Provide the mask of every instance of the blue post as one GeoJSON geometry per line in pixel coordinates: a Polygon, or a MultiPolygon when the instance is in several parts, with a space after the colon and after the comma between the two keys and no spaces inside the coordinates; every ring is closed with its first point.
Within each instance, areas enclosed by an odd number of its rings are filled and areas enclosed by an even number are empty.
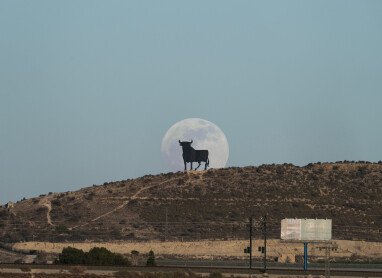
{"type": "Polygon", "coordinates": [[[307,271],[308,265],[308,242],[304,242],[304,271],[307,271]]]}

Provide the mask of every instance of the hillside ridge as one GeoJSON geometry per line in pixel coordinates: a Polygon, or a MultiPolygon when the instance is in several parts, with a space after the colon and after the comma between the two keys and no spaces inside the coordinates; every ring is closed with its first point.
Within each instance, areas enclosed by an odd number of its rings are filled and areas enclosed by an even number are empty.
{"type": "Polygon", "coordinates": [[[249,216],[253,216],[255,220],[264,214],[268,215],[269,236],[279,238],[280,220],[286,217],[311,218],[333,218],[333,237],[339,239],[381,240],[382,212],[381,198],[382,194],[382,163],[358,162],[339,162],[337,163],[311,163],[302,167],[286,164],[278,164],[217,169],[148,175],[135,179],[131,179],[95,185],[71,192],[53,193],[19,201],[10,208],[0,207],[0,232],[4,242],[40,240],[70,241],[93,240],[133,240],[137,241],[156,240],[190,240],[232,238],[239,239],[247,237],[246,225],[249,216]]]}

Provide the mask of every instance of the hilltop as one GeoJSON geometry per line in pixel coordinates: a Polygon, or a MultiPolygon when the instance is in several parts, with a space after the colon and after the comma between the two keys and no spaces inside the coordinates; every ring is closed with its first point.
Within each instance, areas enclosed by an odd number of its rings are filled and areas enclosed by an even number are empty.
{"type": "MultiPolygon", "coordinates": [[[[382,163],[356,162],[340,162],[336,163],[317,163],[299,167],[291,164],[251,166],[239,168],[211,169],[207,171],[193,171],[144,176],[140,178],[106,183],[84,188],[75,192],[53,193],[19,201],[9,208],[0,207],[0,231],[3,242],[31,241],[36,240],[42,241],[125,240],[145,241],[150,240],[184,240],[245,238],[247,234],[246,225],[249,216],[253,215],[255,220],[264,214],[268,215],[268,229],[270,238],[278,238],[280,231],[280,220],[286,217],[309,218],[333,218],[333,239],[355,239],[380,241],[382,237],[382,206],[381,202],[382,190],[382,163]]],[[[261,233],[257,230],[254,236],[259,237],[261,233]]]]}

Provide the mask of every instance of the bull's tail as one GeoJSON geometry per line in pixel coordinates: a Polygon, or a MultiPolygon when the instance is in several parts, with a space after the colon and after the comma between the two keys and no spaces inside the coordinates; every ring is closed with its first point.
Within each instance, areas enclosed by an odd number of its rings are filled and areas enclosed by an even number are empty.
{"type": "Polygon", "coordinates": [[[209,158],[207,156],[206,166],[209,166],[209,158]]]}

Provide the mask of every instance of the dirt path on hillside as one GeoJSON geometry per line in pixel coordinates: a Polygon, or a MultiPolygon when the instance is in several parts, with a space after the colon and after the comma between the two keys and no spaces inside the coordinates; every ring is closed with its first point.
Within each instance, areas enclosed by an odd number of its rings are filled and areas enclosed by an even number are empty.
{"type": "Polygon", "coordinates": [[[50,215],[52,208],[51,201],[49,199],[45,198],[42,201],[42,206],[45,206],[47,209],[46,217],[47,221],[48,224],[52,226],[54,226],[54,224],[52,222],[51,215],[50,215]]]}
{"type": "Polygon", "coordinates": [[[133,195],[127,200],[123,202],[112,210],[107,212],[92,219],[88,222],[84,223],[83,224],[71,227],[70,230],[85,226],[89,224],[90,222],[94,222],[111,214],[121,209],[127,205],[130,201],[137,199],[140,194],[146,190],[147,190],[153,187],[159,186],[177,179],[178,178],[174,178],[160,183],[144,187],[143,187],[140,189],[133,195]]]}

